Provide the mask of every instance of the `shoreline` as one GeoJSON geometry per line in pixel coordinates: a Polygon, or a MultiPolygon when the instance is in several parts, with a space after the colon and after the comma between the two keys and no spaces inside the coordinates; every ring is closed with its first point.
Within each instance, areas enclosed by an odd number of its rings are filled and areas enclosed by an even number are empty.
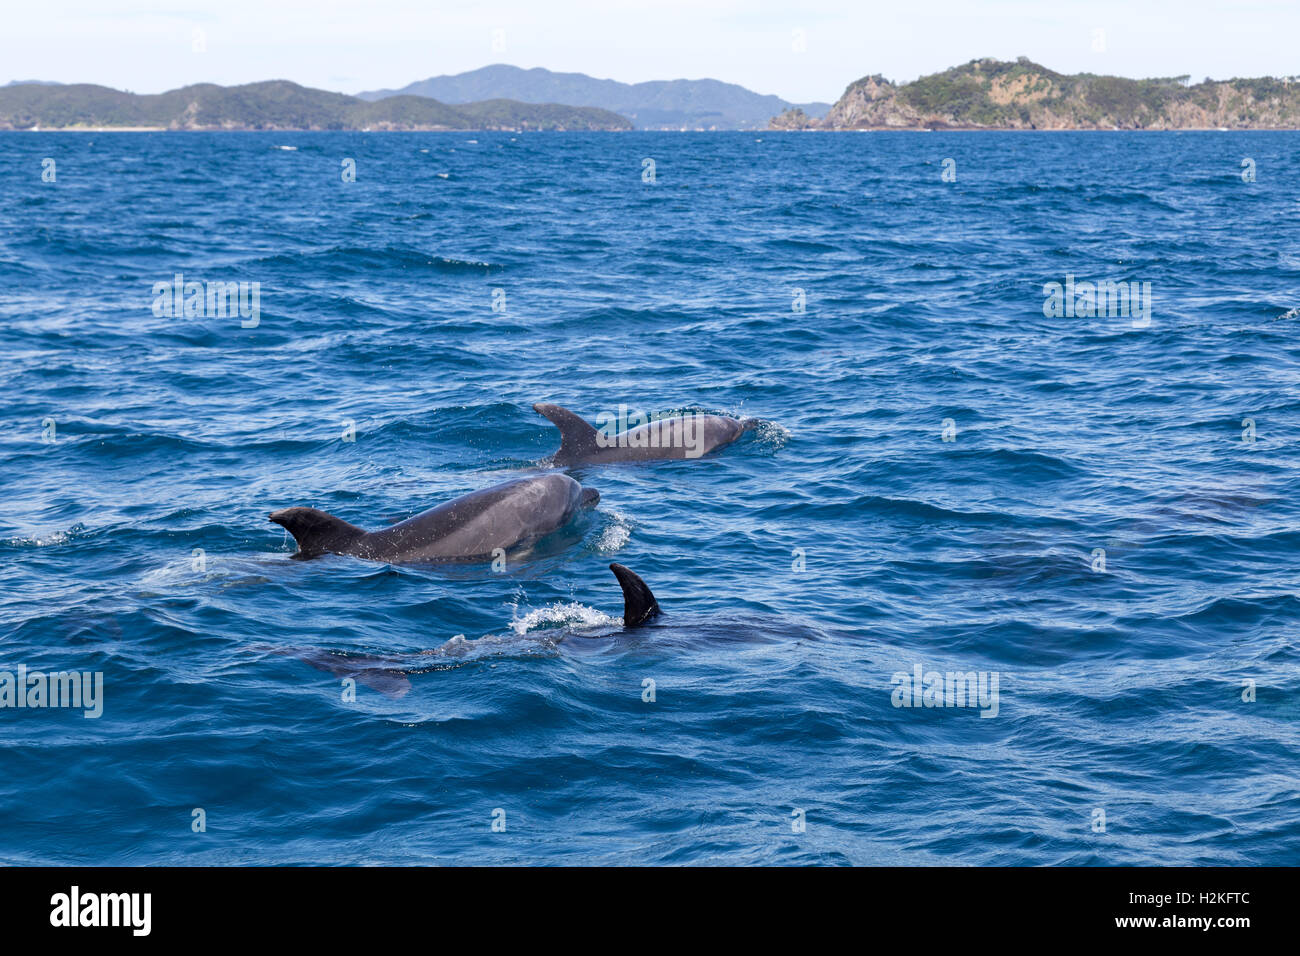
{"type": "Polygon", "coordinates": [[[540,130],[509,128],[459,128],[437,127],[401,129],[364,129],[354,128],[330,130],[305,128],[232,128],[226,127],[198,128],[144,127],[78,127],[0,128],[0,133],[59,133],[126,132],[203,133],[484,133],[607,132],[620,133],[637,131],[633,130],[540,130]]]}
{"type": "MultiPolygon", "coordinates": [[[[419,127],[399,129],[351,128],[339,129],[319,129],[294,127],[274,128],[215,127],[207,128],[185,128],[136,126],[130,127],[114,126],[104,127],[68,126],[63,127],[15,128],[0,128],[0,133],[155,132],[176,133],[410,133],[493,133],[602,132],[621,133],[639,131],[635,130],[611,129],[588,130],[584,129],[551,129],[543,130],[499,127],[483,128],[419,127]]],[[[657,130],[645,130],[639,132],[660,132],[657,130]]],[[[705,129],[693,132],[710,132],[705,129]]]]}
{"type": "Polygon", "coordinates": [[[861,127],[822,129],[816,128],[788,130],[784,129],[767,130],[767,132],[832,133],[897,132],[931,132],[954,133],[977,132],[1058,133],[1081,132],[1118,133],[1169,133],[1192,132],[1293,132],[1300,131],[1300,127],[1207,127],[1201,126],[1150,128],[1057,127],[1045,128],[952,126],[948,127],[861,127]]]}
{"type": "Polygon", "coordinates": [[[598,130],[576,129],[458,128],[437,127],[400,129],[340,129],[330,130],[303,128],[180,128],[143,126],[121,127],[78,127],[0,128],[0,133],[125,133],[138,132],[191,133],[499,133],[680,133],[684,134],[695,133],[815,133],[973,133],[986,132],[1009,133],[1170,133],[1193,132],[1300,132],[1300,127],[1190,127],[1109,129],[1094,127],[1058,127],[1041,129],[1013,127],[876,127],[785,129],[608,129],[598,130]]]}

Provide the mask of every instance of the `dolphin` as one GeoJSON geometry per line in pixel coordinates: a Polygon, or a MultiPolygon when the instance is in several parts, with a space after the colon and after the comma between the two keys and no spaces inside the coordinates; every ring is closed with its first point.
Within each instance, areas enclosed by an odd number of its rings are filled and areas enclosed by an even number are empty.
{"type": "Polygon", "coordinates": [[[556,466],[567,467],[575,465],[638,461],[694,459],[730,443],[758,423],[753,419],[740,420],[722,415],[695,413],[653,421],[616,434],[605,428],[598,431],[575,413],[559,405],[539,403],[533,406],[534,410],[554,423],[561,432],[561,447],[550,459],[556,466]]]}
{"type": "Polygon", "coordinates": [[[623,592],[624,604],[623,625],[625,629],[639,627],[659,616],[662,612],[657,600],[644,580],[625,566],[617,563],[610,563],[609,568],[616,577],[623,592]]]}
{"type": "MultiPolygon", "coordinates": [[[[413,659],[388,658],[375,656],[340,654],[316,648],[292,647],[288,648],[261,648],[274,654],[295,657],[315,668],[339,677],[350,678],[387,696],[394,698],[403,696],[412,689],[408,676],[451,668],[458,665],[444,663],[431,666],[418,660],[432,656],[451,656],[437,650],[423,651],[413,659]]],[[[623,628],[629,630],[643,626],[661,614],[661,608],[649,587],[637,574],[621,564],[612,563],[608,566],[619,582],[624,597],[623,628]]],[[[569,631],[563,638],[584,636],[579,632],[569,631]]]]}
{"type": "Polygon", "coordinates": [[[460,497],[381,530],[368,532],[326,512],[311,507],[293,507],[271,513],[268,519],[284,527],[295,539],[299,547],[294,559],[312,559],[328,552],[388,563],[491,560],[494,552],[532,542],[568,523],[581,508],[594,506],[599,500],[599,493],[560,473],[516,479],[460,497]]]}

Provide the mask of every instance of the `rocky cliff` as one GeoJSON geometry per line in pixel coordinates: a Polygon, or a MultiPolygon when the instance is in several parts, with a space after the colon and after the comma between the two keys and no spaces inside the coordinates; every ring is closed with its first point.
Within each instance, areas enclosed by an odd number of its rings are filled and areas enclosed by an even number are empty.
{"type": "Polygon", "coordinates": [[[823,120],[815,121],[786,112],[773,119],[770,128],[865,129],[1193,129],[1197,128],[1300,129],[1300,77],[1191,82],[1187,76],[1139,80],[1092,74],[1062,75],[1022,57],[1015,62],[982,59],[899,86],[879,75],[865,77],[850,85],[823,120]]]}

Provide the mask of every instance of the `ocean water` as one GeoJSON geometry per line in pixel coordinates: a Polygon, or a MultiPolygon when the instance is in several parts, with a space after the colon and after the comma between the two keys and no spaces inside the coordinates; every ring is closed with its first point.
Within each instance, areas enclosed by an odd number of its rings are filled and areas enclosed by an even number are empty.
{"type": "Polygon", "coordinates": [[[0,708],[0,862],[110,864],[1294,864],[1300,844],[1297,439],[1300,415],[1300,133],[463,134],[0,134],[0,670],[102,672],[102,710],[0,708]],[[559,436],[530,406],[546,400],[584,414],[705,410],[760,419],[738,443],[698,461],[572,469],[603,496],[599,508],[495,570],[488,566],[389,566],[336,556],[303,563],[268,511],[309,504],[371,528],[541,466],[559,436]],[[258,313],[247,317],[155,314],[153,287],[181,272],[187,281],[258,283],[258,313]],[[1139,282],[1133,315],[1047,315],[1047,283],[1139,282]],[[650,627],[623,633],[612,560],[641,573],[667,613],[650,627]],[[929,677],[974,673],[988,694],[977,706],[924,706],[929,677]]]}

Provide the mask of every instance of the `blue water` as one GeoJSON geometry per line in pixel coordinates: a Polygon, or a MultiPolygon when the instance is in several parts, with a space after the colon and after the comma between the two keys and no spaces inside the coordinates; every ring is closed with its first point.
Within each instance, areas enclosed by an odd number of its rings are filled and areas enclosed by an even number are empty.
{"type": "Polygon", "coordinates": [[[1297,431],[1300,426],[1300,133],[1036,134],[199,134],[15,133],[0,135],[0,669],[102,671],[103,716],[67,709],[0,709],[0,861],[12,863],[421,863],[1290,864],[1300,844],[1297,431]],[[583,412],[706,410],[761,419],[738,443],[704,460],[572,470],[603,495],[598,509],[505,566],[391,567],[336,556],[303,563],[268,511],[309,504],[372,528],[535,468],[559,444],[538,400],[583,412]],[[1045,317],[1043,284],[1066,278],[1151,282],[1150,325],[1119,317],[1045,317]],[[180,271],[188,280],[260,282],[260,319],[154,316],[152,286],[180,271]],[[935,671],[997,674],[998,708],[894,707],[894,674],[935,671]],[[642,574],[667,612],[652,628],[622,634],[613,560],[642,574]],[[410,690],[357,687],[299,658],[404,660],[410,690]]]}

